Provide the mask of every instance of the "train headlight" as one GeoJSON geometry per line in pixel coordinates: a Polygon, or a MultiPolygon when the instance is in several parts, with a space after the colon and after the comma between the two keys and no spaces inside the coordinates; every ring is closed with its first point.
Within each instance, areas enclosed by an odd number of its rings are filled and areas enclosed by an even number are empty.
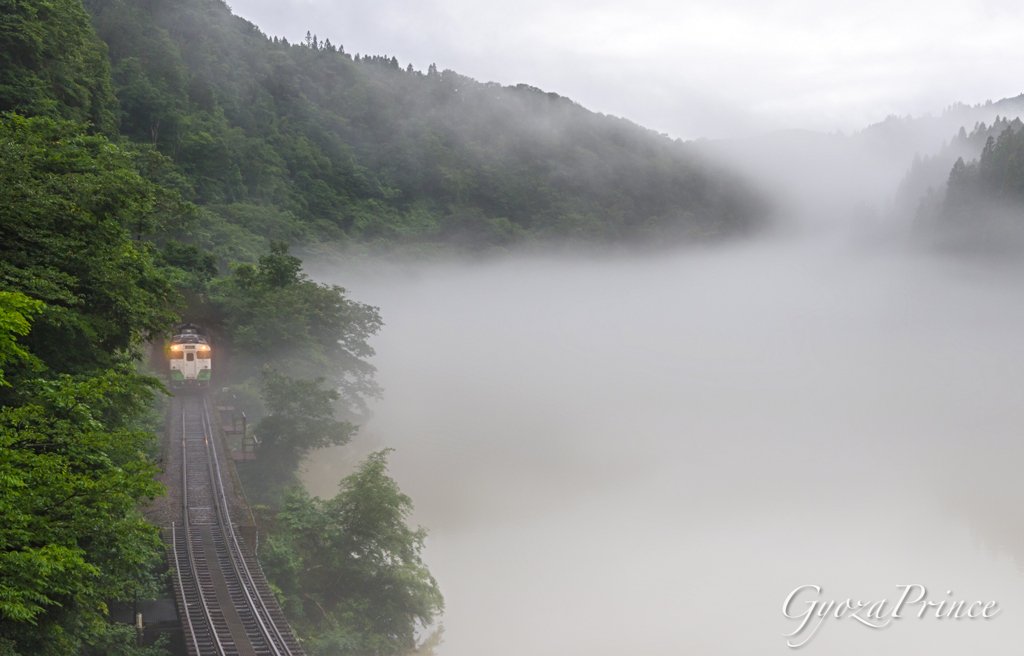
{"type": "Polygon", "coordinates": [[[170,347],[172,348],[170,349],[175,350],[180,350],[181,347],[177,345],[174,345],[170,347]]]}

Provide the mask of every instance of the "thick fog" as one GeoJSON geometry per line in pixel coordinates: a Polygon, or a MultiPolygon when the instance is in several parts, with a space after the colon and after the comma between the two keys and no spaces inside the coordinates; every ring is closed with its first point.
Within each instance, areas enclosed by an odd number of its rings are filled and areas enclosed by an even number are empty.
{"type": "Polygon", "coordinates": [[[804,231],[842,229],[866,237],[905,240],[919,202],[928,187],[941,191],[958,156],[968,161],[980,156],[984,138],[972,147],[947,148],[961,128],[969,132],[981,123],[991,126],[998,117],[1016,117],[1024,113],[1024,96],[987,104],[954,106],[934,116],[892,117],[849,134],[816,132],[807,130],[779,131],[742,139],[699,140],[691,145],[699,152],[744,175],[748,181],[776,202],[778,223],[804,231]],[[901,189],[915,158],[936,158],[930,172],[922,179],[920,170],[908,188],[901,189]]]}
{"type": "Polygon", "coordinates": [[[628,3],[590,0],[531,1],[406,0],[234,0],[231,8],[270,34],[298,41],[310,30],[353,53],[388,54],[423,71],[431,62],[483,81],[532,85],[573,98],[592,110],[618,115],[678,138],[748,136],[774,129],[854,130],[889,116],[936,112],[956,102],[976,103],[1021,94],[1020,81],[1006,70],[1024,54],[1024,11],[1019,3],[1006,0],[864,0],[854,3],[825,3],[808,0],[691,0],[685,3],[662,0],[641,0],[628,3]]]}
{"type": "Polygon", "coordinates": [[[794,615],[811,600],[898,601],[901,585],[921,584],[931,600],[996,601],[1000,612],[990,619],[917,619],[917,606],[882,630],[830,616],[801,651],[826,655],[1003,653],[1024,643],[1023,515],[1024,419],[1024,270],[897,249],[856,246],[843,236],[818,234],[635,257],[509,257],[477,263],[343,266],[312,271],[322,280],[343,283],[357,299],[378,304],[387,325],[373,344],[385,397],[353,445],[315,455],[304,478],[313,493],[328,497],[359,458],[372,450],[394,446],[390,471],[417,504],[413,521],[431,529],[425,559],[446,594],[442,656],[783,654],[799,621],[783,617],[783,601],[797,586],[815,584],[823,591],[800,597],[794,615]]]}
{"type": "Polygon", "coordinates": [[[413,521],[431,530],[425,558],[447,598],[439,656],[783,654],[805,641],[802,651],[832,656],[1000,653],[1024,643],[1024,518],[1018,510],[1024,503],[1024,338],[1024,268],[1005,259],[952,257],[910,238],[915,198],[903,198],[902,215],[893,202],[915,156],[936,156],[931,169],[918,168],[908,189],[942,188],[952,150],[945,147],[960,128],[1021,111],[1014,102],[954,108],[933,118],[889,120],[850,135],[784,131],[743,140],[695,142],[687,147],[738,172],[774,201],[773,227],[753,239],[658,253],[503,255],[468,261],[393,263],[363,259],[311,265],[315,279],[347,286],[354,298],[379,306],[386,325],[374,343],[384,397],[352,445],[315,454],[304,477],[312,493],[327,497],[367,452],[392,446],[391,472],[417,506],[413,521]],[[840,605],[886,601],[883,614],[918,587],[928,595],[897,619],[860,622],[840,605]],[[994,617],[936,618],[923,601],[964,609],[989,604],[994,617]],[[800,613],[812,602],[828,603],[827,618],[801,629],[800,613]],[[797,599],[784,615],[785,600],[797,589],[797,599]]]}

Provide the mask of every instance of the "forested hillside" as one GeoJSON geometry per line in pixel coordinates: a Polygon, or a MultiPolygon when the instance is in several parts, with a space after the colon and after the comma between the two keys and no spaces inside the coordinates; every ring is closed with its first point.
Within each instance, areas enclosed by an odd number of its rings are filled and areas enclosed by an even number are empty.
{"type": "Polygon", "coordinates": [[[87,136],[81,123],[9,115],[0,119],[0,654],[38,655],[123,653],[135,641],[132,629],[106,622],[106,603],[157,593],[160,541],[135,508],[142,500],[164,493],[156,481],[152,435],[147,431],[160,421],[149,412],[160,382],[137,372],[138,348],[146,336],[161,333],[174,321],[175,289],[154,265],[150,245],[133,239],[129,227],[145,223],[147,214],[165,200],[176,201],[134,171],[135,157],[100,136],[87,136]]]}
{"type": "Polygon", "coordinates": [[[969,162],[960,157],[952,166],[944,189],[924,197],[918,211],[916,228],[919,234],[943,247],[1018,252],[1024,247],[1024,127],[1018,119],[1004,124],[998,136],[988,135],[979,158],[969,162]]]}
{"type": "MultiPolygon", "coordinates": [[[[106,604],[169,594],[160,571],[162,544],[138,508],[165,491],[157,480],[157,433],[163,425],[161,380],[144,374],[143,344],[166,333],[181,319],[177,312],[201,310],[207,324],[225,337],[217,346],[233,353],[233,376],[217,380],[249,408],[263,446],[258,466],[247,479],[250,497],[274,502],[293,484],[302,459],[310,450],[349,441],[357,427],[334,417],[336,410],[358,411],[366,398],[378,396],[368,339],[382,324],[375,308],[348,300],[342,288],[314,283],[301,273],[301,263],[280,241],[255,264],[239,264],[229,276],[218,277],[210,255],[171,241],[159,252],[149,238],[194,209],[171,192],[142,177],[149,157],[86,131],[82,123],[8,114],[0,118],[0,653],[4,656],[159,656],[162,648],[136,647],[134,628],[110,623],[106,604]]],[[[415,623],[428,623],[444,606],[438,587],[419,557],[426,532],[404,526],[413,505],[384,473],[384,454],[378,454],[351,483],[360,494],[343,489],[329,507],[306,502],[301,514],[343,533],[347,538],[310,550],[282,524],[278,553],[315,563],[321,574],[345,578],[352,587],[307,590],[287,557],[267,572],[321,612],[313,618],[296,615],[309,654],[327,656],[368,652],[393,653],[411,646],[415,623]],[[334,506],[350,509],[351,518],[332,516],[334,506]],[[403,546],[401,563],[384,552],[403,546]],[[387,559],[391,567],[364,566],[387,559]]],[[[305,603],[288,599],[293,614],[305,603]]],[[[274,527],[274,512],[261,515],[274,527]]]]}
{"type": "Polygon", "coordinates": [[[1024,116],[1024,95],[998,101],[972,105],[954,104],[937,115],[891,117],[850,134],[814,132],[806,130],[784,130],[738,139],[698,141],[694,145],[756,183],[776,202],[776,214],[784,221],[788,217],[801,217],[816,225],[836,221],[872,221],[877,219],[905,226],[911,221],[928,186],[937,190],[944,185],[951,167],[960,155],[968,161],[979,156],[988,135],[998,136],[1008,117],[1024,116]],[[965,125],[964,137],[954,137],[965,125]]]}
{"type": "Polygon", "coordinates": [[[91,122],[96,130],[110,134],[116,134],[118,105],[111,82],[105,47],[90,27],[88,14],[77,0],[50,0],[46,2],[29,2],[22,0],[0,0],[0,111],[17,111],[22,113],[91,122]]]}
{"type": "Polygon", "coordinates": [[[312,499],[297,485],[300,462],[314,449],[348,442],[367,400],[379,396],[368,341],[382,324],[376,308],[349,300],[344,289],[309,280],[287,244],[437,244],[484,248],[534,240],[659,241],[717,237],[751,229],[764,209],[760,201],[732,176],[703,164],[683,145],[619,119],[594,114],[563,98],[531,88],[481,84],[448,71],[419,72],[383,57],[357,58],[313,37],[298,46],[267,37],[214,0],[0,0],[0,496],[0,656],[157,656],[163,648],[138,646],[132,626],[110,624],[107,604],[167,595],[159,538],[139,510],[165,490],[156,479],[166,391],[146,363],[145,349],[182,321],[197,320],[222,337],[217,346],[231,354],[231,374],[216,383],[248,410],[262,457],[243,477],[261,508],[268,554],[266,570],[310,656],[405,652],[444,606],[440,588],[420,558],[427,532],[406,526],[413,503],[386,474],[386,452],[374,454],[326,501],[312,499]]]}
{"type": "Polygon", "coordinates": [[[152,144],[173,163],[159,179],[206,209],[191,237],[229,259],[264,250],[266,237],[305,243],[321,241],[440,242],[474,245],[499,245],[527,239],[654,240],[715,237],[750,229],[763,213],[762,203],[735,178],[700,161],[686,146],[621,119],[593,113],[567,99],[523,85],[511,87],[480,83],[451,71],[419,71],[388,57],[353,57],[338,46],[312,36],[300,45],[269,37],[216,0],[84,0],[99,37],[107,43],[120,110],[120,130],[135,142],[152,144]]]}
{"type": "MultiPolygon", "coordinates": [[[[343,289],[310,281],[286,245],[231,227],[219,234],[225,247],[235,231],[248,236],[255,264],[242,262],[220,277],[216,256],[185,240],[215,223],[210,212],[183,199],[181,192],[202,201],[187,184],[188,167],[161,154],[150,144],[133,143],[116,132],[119,118],[105,49],[77,0],[0,0],[0,357],[0,656],[158,656],[167,653],[161,646],[138,646],[134,626],[110,623],[108,604],[169,595],[161,540],[139,510],[165,490],[157,478],[166,396],[160,378],[149,375],[144,348],[182,321],[199,318],[224,338],[217,346],[234,354],[234,376],[217,381],[249,405],[268,455],[261,460],[260,494],[275,500],[294,482],[302,457],[312,449],[349,440],[357,427],[334,418],[337,410],[354,412],[378,392],[367,340],[382,324],[375,308],[348,300],[343,289]]],[[[301,633],[310,656],[399,651],[408,647],[417,623],[427,623],[444,608],[440,590],[419,557],[426,532],[404,526],[412,504],[385,473],[385,454],[376,454],[348,484],[330,506],[305,505],[301,515],[342,532],[347,538],[312,550],[282,529],[280,552],[350,584],[341,591],[305,590],[283,559],[269,572],[297,595],[319,610],[316,618],[302,618],[301,633]],[[327,516],[334,507],[344,507],[352,517],[327,516]],[[383,551],[402,547],[402,564],[383,551]],[[366,564],[388,561],[387,571],[366,564]]]]}
{"type": "Polygon", "coordinates": [[[979,157],[989,139],[998,137],[1009,127],[1019,130],[1023,125],[1018,117],[1011,120],[1007,117],[997,116],[990,126],[983,122],[976,123],[970,133],[962,126],[959,133],[932,155],[916,156],[896,192],[893,209],[896,216],[901,219],[914,216],[922,200],[930,195],[942,190],[948,179],[951,168],[959,158],[969,162],[979,157]]]}

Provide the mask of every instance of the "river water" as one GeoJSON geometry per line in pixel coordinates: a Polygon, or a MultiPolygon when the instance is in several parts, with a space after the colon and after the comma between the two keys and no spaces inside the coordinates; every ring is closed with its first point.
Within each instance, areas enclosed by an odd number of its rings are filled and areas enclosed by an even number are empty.
{"type": "Polygon", "coordinates": [[[387,325],[373,342],[385,399],[375,406],[375,417],[351,446],[315,454],[305,478],[314,494],[333,495],[338,482],[366,452],[393,446],[390,471],[417,506],[413,521],[431,530],[424,557],[441,586],[447,602],[440,656],[587,656],[794,653],[784,636],[800,624],[783,616],[783,601],[799,585],[818,585],[822,593],[804,590],[789,611],[796,616],[813,600],[898,601],[901,584],[926,586],[929,600],[997,601],[998,614],[990,619],[917,618],[918,604],[881,630],[830,614],[799,653],[845,655],[1009,653],[1024,644],[1024,289],[1022,272],[1005,266],[850,244],[837,239],[795,237],[643,257],[506,257],[473,264],[366,266],[314,271],[318,279],[345,285],[355,299],[378,305],[387,325]]]}

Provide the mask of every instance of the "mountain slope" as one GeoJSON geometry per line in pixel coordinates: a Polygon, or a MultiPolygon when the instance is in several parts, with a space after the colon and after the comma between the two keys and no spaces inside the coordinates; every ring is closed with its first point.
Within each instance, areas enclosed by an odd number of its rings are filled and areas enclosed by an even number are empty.
{"type": "Polygon", "coordinates": [[[951,169],[959,158],[971,162],[979,157],[989,139],[994,139],[1005,132],[1007,128],[1021,129],[1022,125],[1020,118],[1010,119],[998,116],[992,124],[978,123],[969,134],[964,126],[960,128],[960,132],[934,154],[915,158],[896,192],[893,204],[893,215],[902,218],[911,217],[915,215],[923,199],[943,189],[948,181],[951,169]]]}
{"type": "Polygon", "coordinates": [[[109,134],[116,133],[117,100],[114,95],[104,46],[90,27],[88,15],[77,0],[0,0],[0,111],[15,111],[25,114],[90,122],[96,130],[109,134]]]}
{"type": "Polygon", "coordinates": [[[997,122],[990,130],[978,129],[975,136],[986,139],[977,159],[965,161],[963,157],[958,158],[952,166],[944,186],[921,201],[915,226],[918,237],[937,247],[955,250],[971,250],[990,253],[1001,252],[1018,256],[1024,249],[1024,125],[1019,119],[997,122]]]}
{"type": "Polygon", "coordinates": [[[108,44],[124,134],[137,142],[152,143],[174,162],[174,173],[163,180],[209,210],[208,239],[276,237],[296,241],[346,240],[497,245],[525,239],[665,239],[714,237],[751,229],[763,214],[763,202],[735,177],[703,161],[691,148],[621,119],[593,113],[562,97],[525,86],[511,87],[480,83],[450,71],[417,72],[388,57],[351,58],[342,48],[311,38],[301,46],[268,37],[216,0],[85,0],[97,33],[108,44]]]}
{"type": "MultiPolygon", "coordinates": [[[[929,187],[943,184],[956,157],[949,159],[951,139],[964,127],[967,133],[985,123],[991,126],[999,116],[1009,121],[1024,114],[1023,96],[975,105],[955,104],[936,116],[900,117],[893,116],[851,134],[787,130],[741,139],[698,142],[698,146],[708,155],[760,185],[764,193],[776,199],[781,215],[797,217],[806,224],[816,226],[882,220],[889,223],[908,223],[913,216],[921,197],[929,187]],[[916,157],[924,163],[913,165],[916,157]]],[[[968,148],[971,157],[977,157],[984,142],[984,137],[954,143],[954,149],[968,148]]]]}

